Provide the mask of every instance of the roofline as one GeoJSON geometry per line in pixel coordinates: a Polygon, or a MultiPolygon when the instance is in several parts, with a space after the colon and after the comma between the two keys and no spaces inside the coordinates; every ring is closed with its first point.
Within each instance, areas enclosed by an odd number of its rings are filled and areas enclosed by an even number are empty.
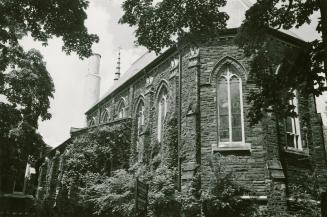
{"type": "Polygon", "coordinates": [[[70,137],[67,139],[59,145],[54,148],[45,155],[46,156],[52,155],[54,153],[55,155],[55,152],[59,149],[64,148],[64,146],[65,146],[73,139],[70,137]]]}
{"type": "Polygon", "coordinates": [[[280,31],[276,29],[270,28],[268,28],[267,33],[277,37],[283,40],[291,43],[297,45],[306,45],[309,43],[305,41],[304,40],[293,36],[286,33],[280,31]]]}
{"type": "MultiPolygon", "coordinates": [[[[175,52],[177,49],[177,45],[175,44],[163,53],[157,57],[147,65],[141,69],[131,77],[111,92],[107,95],[105,96],[99,101],[86,111],[84,114],[87,115],[94,110],[104,101],[108,98],[113,95],[124,87],[137,77],[138,77],[143,73],[150,70],[152,67],[163,59],[175,52]]],[[[307,45],[307,42],[301,39],[272,28],[268,28],[267,33],[277,37],[283,40],[291,43],[297,45],[307,45]]],[[[237,34],[240,28],[230,28],[220,31],[224,34],[237,34]]]]}
{"type": "Polygon", "coordinates": [[[92,111],[96,109],[99,104],[100,104],[112,95],[120,90],[133,80],[136,77],[138,77],[143,73],[150,70],[152,67],[163,59],[175,52],[177,49],[176,45],[174,45],[166,50],[166,51],[157,57],[152,61],[144,67],[141,69],[131,77],[115,89],[107,95],[105,96],[99,101],[95,104],[89,109],[85,112],[86,115],[90,113],[92,111]]]}

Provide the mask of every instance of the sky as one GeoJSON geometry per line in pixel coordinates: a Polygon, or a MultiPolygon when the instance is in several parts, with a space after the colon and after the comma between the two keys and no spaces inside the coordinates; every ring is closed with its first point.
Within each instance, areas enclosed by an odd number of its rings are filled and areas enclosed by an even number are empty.
{"type": "MultiPolygon", "coordinates": [[[[88,67],[88,59],[81,60],[76,54],[66,55],[61,49],[62,43],[59,38],[50,39],[48,47],[44,47],[38,42],[33,41],[32,37],[25,37],[22,42],[24,49],[36,48],[40,50],[45,59],[47,68],[53,80],[55,87],[54,99],[51,100],[50,109],[52,116],[51,120],[44,121],[39,123],[39,131],[47,144],[54,147],[61,144],[64,141],[69,138],[71,127],[81,127],[85,126],[84,117],[83,102],[85,79],[88,67]]],[[[100,39],[100,43],[93,45],[93,52],[101,54],[100,69],[101,83],[100,96],[112,85],[118,56],[118,48],[121,47],[121,72],[126,71],[133,62],[147,50],[144,48],[134,46],[135,37],[134,39],[133,29],[126,25],[117,24],[122,14],[121,6],[122,0],[92,0],[87,11],[88,18],[86,24],[90,33],[94,33],[98,35],[100,39]]]]}
{"type": "MultiPolygon", "coordinates": [[[[52,77],[55,87],[54,99],[51,100],[50,111],[52,118],[48,120],[39,123],[39,131],[47,144],[53,147],[57,146],[70,137],[70,127],[81,127],[85,126],[84,109],[83,102],[85,79],[88,67],[88,61],[79,59],[76,54],[67,55],[61,50],[62,44],[61,40],[57,38],[51,39],[47,47],[43,47],[40,43],[33,41],[31,37],[27,37],[22,40],[23,48],[28,49],[35,48],[41,51],[47,64],[47,68],[52,77]]],[[[121,72],[126,71],[131,64],[147,50],[142,47],[136,47],[134,44],[135,39],[134,34],[134,29],[126,25],[118,24],[118,20],[122,15],[122,10],[120,6],[123,0],[91,0],[90,5],[87,11],[88,18],[85,23],[90,33],[94,33],[98,35],[100,39],[100,43],[93,45],[93,52],[101,54],[100,69],[101,83],[100,94],[100,98],[113,83],[114,74],[116,66],[118,54],[118,48],[121,47],[121,72]]],[[[229,5],[226,7],[226,11],[232,9],[238,12],[228,23],[229,27],[235,27],[235,23],[240,22],[244,17],[241,12],[244,5],[240,5],[238,0],[229,0],[229,5]]],[[[318,37],[315,31],[315,21],[312,25],[308,25],[299,30],[293,31],[303,39],[308,41],[318,37]]],[[[319,99],[318,108],[321,111],[324,107],[324,99],[319,99]]],[[[316,19],[317,15],[313,17],[316,19]]]]}

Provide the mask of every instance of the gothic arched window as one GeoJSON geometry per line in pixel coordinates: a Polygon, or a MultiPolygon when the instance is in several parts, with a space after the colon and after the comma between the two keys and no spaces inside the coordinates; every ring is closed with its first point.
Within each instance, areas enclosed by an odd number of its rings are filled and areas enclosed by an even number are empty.
{"type": "Polygon", "coordinates": [[[88,122],[88,126],[90,126],[90,127],[95,125],[96,123],[96,118],[95,117],[91,117],[88,122]]]}
{"type": "Polygon", "coordinates": [[[144,125],[145,106],[143,100],[140,100],[137,106],[136,113],[136,122],[137,120],[136,127],[136,147],[137,151],[138,161],[142,161],[143,159],[144,145],[140,136],[140,135],[143,131],[144,125]]]}
{"type": "MultiPolygon", "coordinates": [[[[298,116],[296,117],[287,117],[286,120],[286,129],[287,147],[289,148],[293,148],[301,150],[303,149],[302,144],[301,134],[300,131],[300,123],[299,118],[298,116]]],[[[298,115],[299,114],[298,105],[297,91],[292,92],[294,93],[295,97],[291,100],[289,102],[290,105],[294,106],[294,112],[298,113],[296,114],[298,115]]],[[[305,144],[306,141],[303,142],[305,144]]]]}
{"type": "Polygon", "coordinates": [[[140,100],[138,104],[136,112],[137,124],[137,135],[139,135],[142,131],[144,124],[144,116],[145,108],[143,100],[140,100]]]}
{"type": "Polygon", "coordinates": [[[244,144],[244,125],[242,91],[242,81],[236,70],[233,66],[228,65],[222,68],[222,73],[220,73],[217,79],[217,96],[218,118],[218,134],[219,146],[228,146],[236,144],[244,144]]]}
{"type": "Polygon", "coordinates": [[[110,108],[106,108],[102,113],[101,118],[101,123],[107,123],[109,121],[110,117],[109,114],[110,116],[109,109],[110,108]]]}
{"type": "Polygon", "coordinates": [[[125,118],[126,116],[126,106],[124,100],[122,99],[119,104],[118,107],[117,111],[118,117],[119,118],[125,118]]]}
{"type": "Polygon", "coordinates": [[[160,143],[162,140],[164,124],[164,121],[166,117],[167,111],[167,88],[164,86],[162,86],[159,92],[157,106],[158,104],[157,129],[157,138],[160,143]]]}

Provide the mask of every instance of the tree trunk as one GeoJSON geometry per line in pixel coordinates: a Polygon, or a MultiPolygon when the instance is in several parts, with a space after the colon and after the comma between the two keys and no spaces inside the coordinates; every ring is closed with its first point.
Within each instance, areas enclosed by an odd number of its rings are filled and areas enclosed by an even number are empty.
{"type": "Polygon", "coordinates": [[[322,34],[322,41],[324,48],[324,72],[327,79],[327,1],[325,0],[319,0],[319,5],[321,16],[322,34]]]}

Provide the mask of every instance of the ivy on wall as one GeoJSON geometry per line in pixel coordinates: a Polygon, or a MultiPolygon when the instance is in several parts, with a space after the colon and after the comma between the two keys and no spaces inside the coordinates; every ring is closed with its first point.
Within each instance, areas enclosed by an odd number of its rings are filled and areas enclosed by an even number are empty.
{"type": "Polygon", "coordinates": [[[60,212],[59,214],[66,216],[92,216],[93,214],[100,215],[107,212],[104,206],[101,210],[98,200],[94,200],[94,195],[97,198],[103,198],[99,194],[104,192],[101,186],[105,186],[109,183],[114,183],[113,177],[119,179],[123,179],[123,173],[112,174],[112,171],[120,169],[128,168],[129,162],[130,140],[130,120],[124,120],[109,125],[105,125],[90,129],[86,132],[76,136],[72,144],[67,147],[65,154],[65,160],[64,171],[61,175],[61,180],[56,180],[57,189],[60,190],[56,196],[50,195],[38,202],[39,213],[60,212]]]}
{"type": "MultiPolygon", "coordinates": [[[[177,119],[173,114],[165,122],[164,138],[161,144],[155,141],[151,144],[152,152],[145,154],[149,160],[149,165],[138,162],[130,166],[131,136],[130,121],[118,122],[112,125],[104,125],[77,136],[72,145],[68,146],[64,156],[64,162],[63,173],[59,176],[62,180],[57,180],[58,191],[56,196],[51,196],[42,200],[38,201],[39,216],[52,216],[54,212],[59,216],[73,216],[90,217],[94,216],[105,217],[109,216],[122,217],[134,217],[135,211],[135,183],[136,177],[149,186],[148,199],[148,217],[201,217],[201,211],[204,217],[227,216],[240,217],[245,216],[258,217],[263,215],[254,201],[241,199],[241,195],[254,195],[254,193],[237,182],[237,177],[219,163],[212,161],[212,177],[209,189],[201,189],[201,174],[197,173],[191,182],[182,188],[182,192],[177,190],[177,161],[178,157],[177,146],[177,119]]],[[[307,189],[294,196],[299,207],[312,200],[307,189]],[[304,198],[301,202],[298,198],[304,198]]],[[[296,217],[318,216],[313,204],[309,209],[305,209],[296,217]]]]}

